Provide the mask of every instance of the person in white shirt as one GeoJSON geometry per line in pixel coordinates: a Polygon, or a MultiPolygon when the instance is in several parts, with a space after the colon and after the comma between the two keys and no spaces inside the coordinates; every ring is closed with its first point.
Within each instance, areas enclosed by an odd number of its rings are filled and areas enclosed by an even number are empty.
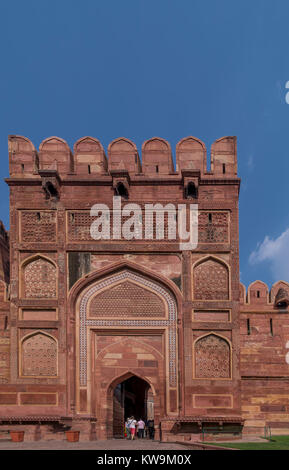
{"type": "Polygon", "coordinates": [[[136,429],[137,422],[133,416],[130,419],[130,423],[129,427],[130,429],[131,439],[134,440],[136,429]]]}
{"type": "Polygon", "coordinates": [[[138,430],[138,437],[140,438],[144,438],[144,434],[145,422],[140,418],[141,419],[137,422],[138,430]]]}

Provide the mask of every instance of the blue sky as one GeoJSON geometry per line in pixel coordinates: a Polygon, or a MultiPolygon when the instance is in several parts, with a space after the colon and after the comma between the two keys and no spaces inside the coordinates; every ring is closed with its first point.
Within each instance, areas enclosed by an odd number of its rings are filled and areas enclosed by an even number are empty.
{"type": "Polygon", "coordinates": [[[8,228],[9,222],[8,188],[3,178],[8,176],[7,134],[19,134],[29,137],[37,147],[44,138],[55,134],[63,138],[72,146],[79,137],[89,135],[99,138],[105,148],[115,137],[124,136],[134,141],[140,150],[142,141],[157,135],[170,141],[174,154],[176,144],[182,137],[193,135],[204,141],[208,149],[214,140],[225,135],[236,135],[238,139],[238,169],[242,182],[240,196],[240,262],[241,280],[247,285],[255,279],[261,279],[270,285],[280,278],[289,281],[289,226],[288,195],[289,154],[289,106],[285,101],[286,92],[285,85],[289,78],[289,30],[288,25],[289,3],[285,0],[103,0],[11,0],[0,3],[0,153],[1,157],[0,216],[8,228]]]}

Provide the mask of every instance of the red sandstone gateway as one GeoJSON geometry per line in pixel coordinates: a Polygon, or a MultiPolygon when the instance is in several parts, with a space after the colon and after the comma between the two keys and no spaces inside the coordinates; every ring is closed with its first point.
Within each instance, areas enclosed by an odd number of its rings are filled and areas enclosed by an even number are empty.
{"type": "Polygon", "coordinates": [[[169,143],[155,137],[143,143],[141,163],[135,144],[124,138],[115,139],[108,147],[108,160],[101,144],[96,138],[85,137],[75,142],[73,154],[65,141],[55,136],[44,140],[38,151],[26,137],[9,136],[10,200],[11,227],[9,234],[0,226],[1,255],[0,371],[0,430],[22,430],[25,439],[65,438],[65,431],[70,430],[82,440],[124,437],[124,423],[128,415],[154,422],[155,438],[167,441],[198,439],[202,433],[228,435],[244,433],[261,434],[268,425],[274,433],[289,433],[289,367],[287,361],[289,350],[289,285],[281,280],[269,291],[264,283],[257,281],[249,286],[247,295],[239,280],[238,205],[240,180],[237,176],[236,138],[227,136],[214,142],[211,149],[211,170],[207,171],[205,144],[193,137],[184,138],[177,145],[175,170],[169,143]],[[141,238],[128,241],[123,238],[93,240],[89,231],[94,219],[90,212],[93,203],[102,203],[111,209],[114,196],[120,196],[124,204],[135,203],[144,208],[145,204],[198,204],[198,244],[196,250],[181,250],[179,242],[168,238],[168,217],[165,215],[165,236],[163,240],[141,238]]]}

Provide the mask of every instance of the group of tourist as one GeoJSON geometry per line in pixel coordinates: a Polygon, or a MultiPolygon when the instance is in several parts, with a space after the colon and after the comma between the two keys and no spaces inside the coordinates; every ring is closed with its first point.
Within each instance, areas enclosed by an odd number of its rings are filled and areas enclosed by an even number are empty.
{"type": "Polygon", "coordinates": [[[154,438],[155,431],[154,426],[154,420],[147,420],[146,422],[141,418],[138,420],[135,419],[134,416],[130,416],[132,417],[128,417],[125,423],[125,437],[128,439],[134,440],[134,439],[137,434],[137,437],[141,439],[145,437],[149,437],[152,441],[154,438]]]}

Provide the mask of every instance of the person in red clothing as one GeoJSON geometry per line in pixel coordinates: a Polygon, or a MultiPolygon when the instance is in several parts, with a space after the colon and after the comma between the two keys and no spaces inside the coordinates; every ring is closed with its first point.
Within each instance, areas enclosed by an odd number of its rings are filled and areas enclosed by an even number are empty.
{"type": "Polygon", "coordinates": [[[131,440],[134,440],[135,436],[137,422],[133,416],[130,419],[130,426],[131,440]]]}

